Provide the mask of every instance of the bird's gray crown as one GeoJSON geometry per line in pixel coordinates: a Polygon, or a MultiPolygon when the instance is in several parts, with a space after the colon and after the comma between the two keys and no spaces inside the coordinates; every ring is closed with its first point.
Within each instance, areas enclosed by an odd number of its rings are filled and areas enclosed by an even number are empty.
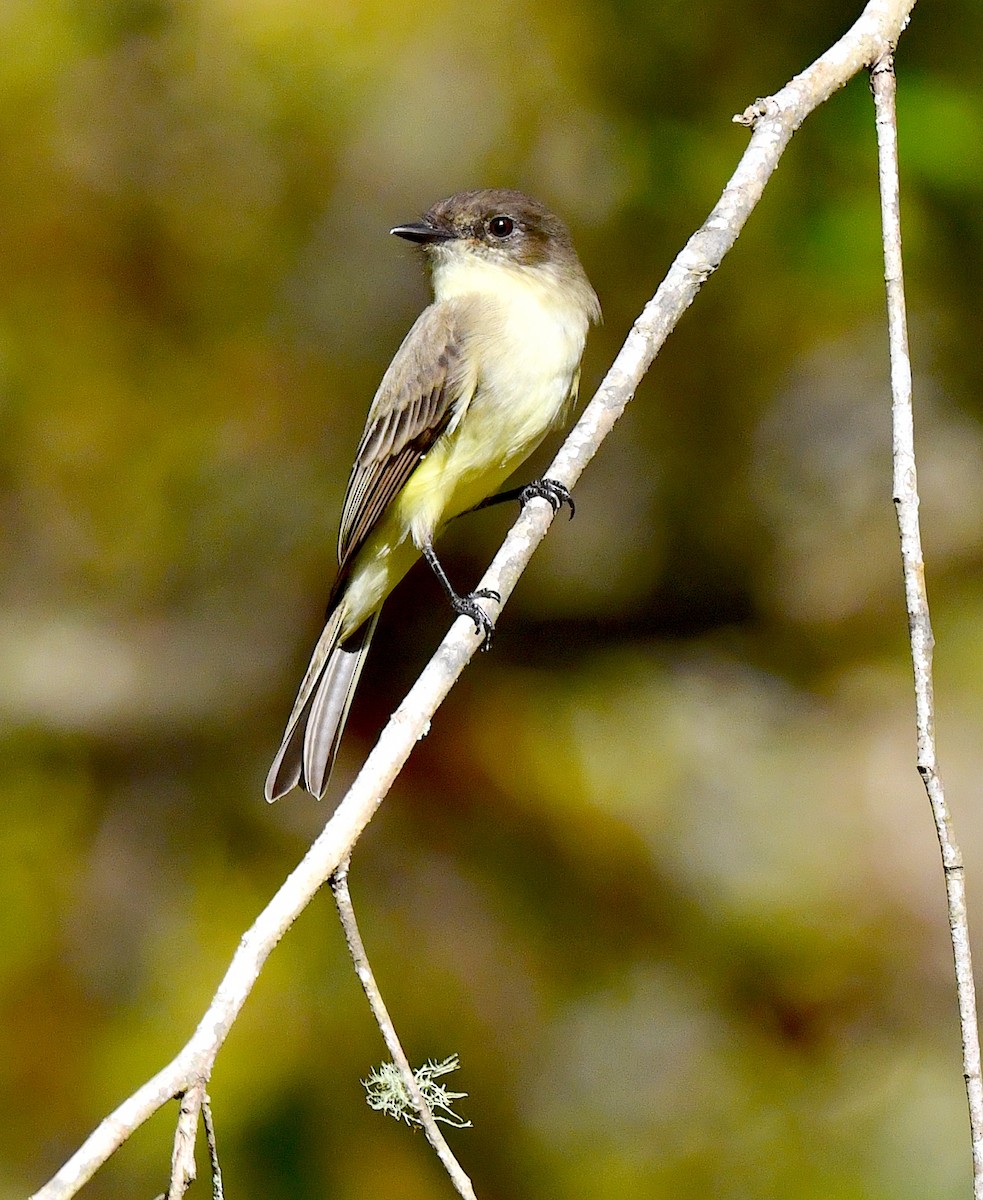
{"type": "Polygon", "coordinates": [[[577,261],[570,236],[565,224],[541,203],[519,191],[510,189],[481,189],[457,193],[434,204],[424,215],[422,222],[395,227],[393,233],[435,250],[451,242],[466,241],[474,248],[502,255],[521,265],[534,266],[550,262],[558,265],[577,261]]]}

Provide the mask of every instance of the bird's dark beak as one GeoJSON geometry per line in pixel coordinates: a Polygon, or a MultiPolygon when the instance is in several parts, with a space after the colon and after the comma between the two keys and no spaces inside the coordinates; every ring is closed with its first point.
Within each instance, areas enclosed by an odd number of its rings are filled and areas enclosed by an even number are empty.
{"type": "Polygon", "coordinates": [[[451,232],[432,225],[424,221],[397,226],[390,230],[391,234],[405,239],[415,243],[426,245],[444,242],[452,239],[455,235],[451,232]]]}

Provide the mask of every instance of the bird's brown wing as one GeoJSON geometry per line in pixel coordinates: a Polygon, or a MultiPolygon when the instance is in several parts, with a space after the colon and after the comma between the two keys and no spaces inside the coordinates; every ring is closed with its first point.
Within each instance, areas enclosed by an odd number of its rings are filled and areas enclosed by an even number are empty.
{"type": "Polygon", "coordinates": [[[418,463],[444,431],[458,405],[470,399],[470,390],[463,364],[463,344],[456,306],[452,302],[428,306],[408,333],[381,382],[369,412],[346,493],[339,533],[338,554],[342,578],[346,569],[390,503],[394,499],[418,463]]]}

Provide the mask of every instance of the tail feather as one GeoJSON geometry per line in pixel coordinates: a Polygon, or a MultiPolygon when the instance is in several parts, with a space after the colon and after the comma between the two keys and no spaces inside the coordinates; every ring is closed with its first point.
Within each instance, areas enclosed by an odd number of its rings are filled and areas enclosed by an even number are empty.
{"type": "Polygon", "coordinates": [[[316,647],[296,701],[281,744],[266,780],[265,796],[271,803],[299,784],[319,800],[325,792],[359,678],[378,618],[378,613],[342,644],[338,642],[342,615],[336,610],[330,617],[316,647]]]}
{"type": "Polygon", "coordinates": [[[268,774],[265,786],[265,797],[268,803],[272,803],[301,783],[302,775],[302,757],[303,743],[310,703],[309,699],[307,707],[298,718],[291,720],[268,774]]]}
{"type": "Polygon", "coordinates": [[[377,612],[353,637],[337,647],[329,658],[311,706],[303,743],[303,786],[319,800],[326,790],[358,682],[378,619],[377,612]]]}

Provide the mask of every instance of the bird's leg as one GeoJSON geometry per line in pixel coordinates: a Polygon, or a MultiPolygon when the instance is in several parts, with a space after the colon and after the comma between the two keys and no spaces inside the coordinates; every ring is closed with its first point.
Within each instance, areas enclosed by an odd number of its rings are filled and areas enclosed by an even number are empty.
{"type": "Polygon", "coordinates": [[[460,596],[453,587],[435,553],[432,544],[426,543],[422,549],[423,554],[441,585],[455,613],[468,616],[474,621],[475,632],[482,635],[482,650],[486,651],[490,649],[493,639],[494,625],[491,619],[478,602],[479,599],[501,600],[500,593],[491,589],[480,589],[472,592],[466,596],[460,596]]]}
{"type": "Polygon", "coordinates": [[[526,485],[500,492],[486,499],[467,511],[472,512],[504,502],[517,500],[522,508],[533,498],[542,498],[549,502],[555,514],[565,504],[569,506],[571,520],[575,512],[575,504],[569,489],[559,481],[547,478],[532,480],[526,485]]]}

